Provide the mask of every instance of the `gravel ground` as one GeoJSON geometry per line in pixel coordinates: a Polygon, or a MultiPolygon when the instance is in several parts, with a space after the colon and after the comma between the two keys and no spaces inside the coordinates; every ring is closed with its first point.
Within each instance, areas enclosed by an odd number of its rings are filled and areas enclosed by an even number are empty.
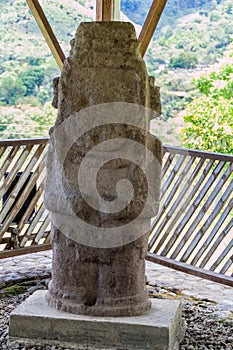
{"type": "MultiPolygon", "coordinates": [[[[186,328],[186,334],[182,344],[180,346],[180,350],[233,350],[233,325],[232,312],[230,311],[227,313],[219,311],[218,306],[213,302],[206,300],[186,300],[180,295],[179,291],[170,288],[155,286],[149,286],[149,292],[151,297],[160,298],[181,299],[183,307],[183,317],[186,328]]],[[[46,288],[47,280],[23,282],[22,283],[4,290],[0,290],[0,350],[13,350],[17,349],[26,350],[69,350],[71,349],[47,345],[41,346],[31,346],[28,344],[20,344],[16,342],[9,344],[8,333],[8,322],[10,312],[27,297],[37,289],[46,288]]]]}

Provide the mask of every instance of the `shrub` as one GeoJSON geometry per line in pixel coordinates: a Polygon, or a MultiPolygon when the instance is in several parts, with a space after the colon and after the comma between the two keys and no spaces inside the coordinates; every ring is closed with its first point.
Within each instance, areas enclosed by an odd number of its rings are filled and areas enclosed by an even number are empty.
{"type": "Polygon", "coordinates": [[[195,55],[191,53],[181,53],[181,54],[175,57],[173,57],[170,59],[169,66],[171,68],[187,68],[185,69],[195,68],[197,63],[198,63],[198,59],[197,59],[196,55],[195,55]]]}

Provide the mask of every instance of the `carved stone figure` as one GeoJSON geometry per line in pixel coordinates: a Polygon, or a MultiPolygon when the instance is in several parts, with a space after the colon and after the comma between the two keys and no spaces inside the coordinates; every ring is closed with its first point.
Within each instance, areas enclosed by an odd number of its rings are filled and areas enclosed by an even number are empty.
{"type": "MultiPolygon", "coordinates": [[[[98,193],[105,202],[96,202],[97,208],[93,208],[83,196],[79,187],[77,175],[82,162],[90,150],[107,139],[115,140],[122,139],[134,141],[150,150],[161,166],[162,159],[162,149],[160,141],[149,134],[150,113],[145,111],[152,109],[159,115],[161,110],[159,88],[154,86],[154,79],[148,76],[144,62],[141,56],[134,28],[130,23],[112,22],[97,22],[95,23],[83,23],[79,26],[74,40],[72,40],[70,56],[66,59],[60,79],[54,82],[55,93],[53,105],[58,107],[58,118],[51,132],[51,139],[66,121],[71,121],[74,116],[90,107],[112,103],[126,103],[145,108],[138,127],[129,123],[106,123],[93,128],[73,143],[66,154],[61,169],[50,173],[48,182],[52,186],[59,171],[61,172],[62,184],[64,195],[70,209],[83,222],[88,222],[89,226],[110,230],[114,227],[123,227],[135,219],[142,211],[146,203],[148,190],[146,177],[140,166],[121,156],[104,162],[97,173],[96,186],[98,193]],[[116,185],[124,179],[130,181],[134,190],[132,199],[124,209],[113,212],[103,210],[104,205],[117,199],[116,185]]],[[[66,223],[66,207],[61,205],[60,194],[52,191],[45,196],[46,207],[61,218],[62,229],[52,220],[52,245],[53,249],[52,278],[47,296],[48,305],[65,311],[80,314],[106,316],[131,316],[146,313],[150,308],[150,302],[147,295],[145,277],[145,260],[149,231],[143,232],[143,227],[149,227],[150,219],[156,212],[143,218],[139,223],[139,229],[142,221],[142,231],[140,236],[126,243],[106,247],[101,243],[99,247],[95,244],[86,244],[70,235],[66,223]]],[[[57,137],[55,142],[51,145],[48,166],[52,168],[54,150],[61,140],[57,137]]],[[[160,176],[159,167],[154,166],[157,178],[155,193],[156,200],[159,201],[159,186],[160,176]]],[[[104,156],[105,152],[97,149],[93,155],[93,169],[97,160],[104,156]]],[[[138,158],[145,162],[146,153],[142,152],[138,158]]],[[[86,193],[87,199],[92,199],[92,190],[86,193]]],[[[125,147],[123,143],[119,147],[122,153],[125,147]]],[[[87,229],[83,236],[90,234],[87,229]]],[[[80,228],[76,226],[78,236],[80,228]]],[[[114,155],[117,147],[113,146],[114,155]]]]}

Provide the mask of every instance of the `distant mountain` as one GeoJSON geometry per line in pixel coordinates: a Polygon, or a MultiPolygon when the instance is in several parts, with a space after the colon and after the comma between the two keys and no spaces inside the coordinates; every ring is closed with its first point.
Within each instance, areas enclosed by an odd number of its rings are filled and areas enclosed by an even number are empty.
{"type": "MultiPolygon", "coordinates": [[[[214,62],[222,53],[230,42],[233,34],[232,24],[233,16],[233,7],[232,0],[168,0],[160,22],[160,29],[156,34],[147,52],[146,60],[149,73],[162,80],[161,86],[166,84],[169,90],[173,90],[177,81],[170,81],[171,74],[166,72],[168,68],[174,69],[179,68],[189,69],[194,68],[196,64],[207,65],[214,62]]],[[[51,99],[52,91],[52,79],[60,74],[55,61],[44,39],[26,2],[21,0],[0,0],[0,104],[11,105],[19,103],[43,103],[51,99]]],[[[93,0],[40,0],[41,5],[64,52],[68,55],[70,48],[70,41],[73,37],[78,26],[82,21],[93,21],[94,15],[93,0]]],[[[134,24],[137,23],[137,31],[138,33],[153,0],[122,0],[121,5],[124,14],[123,21],[131,20],[134,24]]],[[[180,86],[175,89],[184,91],[187,87],[180,86]]],[[[186,85],[186,79],[180,78],[186,85]]]]}
{"type": "MultiPolygon", "coordinates": [[[[163,13],[159,24],[159,28],[165,25],[173,23],[176,19],[184,16],[188,14],[193,13],[201,9],[204,10],[210,10],[214,8],[218,4],[219,4],[225,1],[223,0],[168,0],[165,9],[163,13]]],[[[152,3],[152,0],[122,0],[121,5],[123,12],[132,20],[136,23],[142,25],[144,21],[150,7],[152,3]]]]}

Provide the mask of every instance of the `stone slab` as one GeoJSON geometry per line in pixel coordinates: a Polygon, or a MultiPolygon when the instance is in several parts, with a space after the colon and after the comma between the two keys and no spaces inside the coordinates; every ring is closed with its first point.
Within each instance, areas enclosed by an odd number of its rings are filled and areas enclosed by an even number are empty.
{"type": "Polygon", "coordinates": [[[98,317],[78,315],[71,314],[48,307],[45,298],[46,291],[41,290],[36,292],[25,301],[12,312],[10,318],[10,327],[9,332],[11,341],[16,340],[20,342],[26,342],[35,345],[52,344],[76,349],[101,350],[106,349],[110,350],[114,349],[121,350],[179,350],[179,344],[183,337],[184,331],[181,320],[181,305],[179,301],[156,299],[152,300],[152,310],[147,314],[143,316],[129,317],[98,317]]]}

